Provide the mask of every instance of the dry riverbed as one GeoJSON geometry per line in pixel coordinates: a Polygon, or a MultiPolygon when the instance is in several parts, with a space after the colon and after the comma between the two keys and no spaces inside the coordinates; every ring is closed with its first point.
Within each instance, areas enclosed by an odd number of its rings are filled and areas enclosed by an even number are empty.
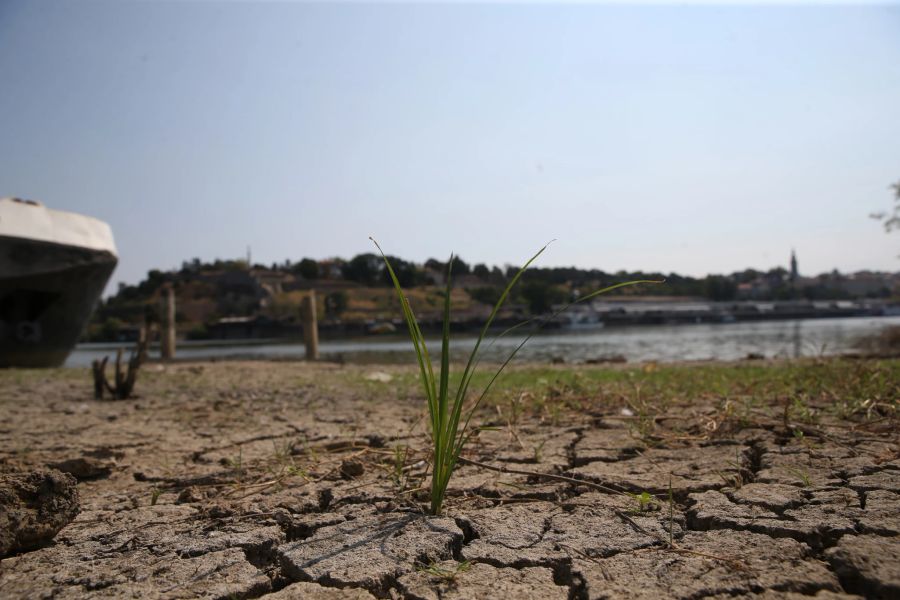
{"type": "Polygon", "coordinates": [[[443,517],[422,514],[427,464],[426,412],[412,369],[275,362],[225,362],[145,366],[132,399],[94,401],[89,373],[81,370],[0,371],[0,474],[54,467],[76,476],[81,512],[46,546],[0,558],[0,598],[372,598],[449,599],[478,598],[803,598],[900,597],[900,451],[896,413],[900,391],[900,361],[831,360],[826,361],[623,367],[516,367],[477,417],[486,426],[464,455],[468,460],[452,479],[443,517]]]}

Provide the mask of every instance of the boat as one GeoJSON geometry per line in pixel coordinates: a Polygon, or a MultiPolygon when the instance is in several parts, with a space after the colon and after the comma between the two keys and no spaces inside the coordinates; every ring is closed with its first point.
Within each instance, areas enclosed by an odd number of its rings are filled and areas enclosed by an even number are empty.
{"type": "Polygon", "coordinates": [[[0,367],[51,367],[63,364],[82,333],[118,261],[117,252],[109,225],[92,217],[47,208],[38,202],[16,198],[0,198],[0,367]]]}
{"type": "Polygon", "coordinates": [[[560,322],[562,327],[568,330],[593,330],[602,328],[606,325],[600,318],[599,313],[590,306],[575,306],[560,317],[560,322]]]}
{"type": "Polygon", "coordinates": [[[383,334],[395,333],[397,329],[393,323],[389,322],[372,322],[367,325],[367,333],[376,335],[383,334]]]}

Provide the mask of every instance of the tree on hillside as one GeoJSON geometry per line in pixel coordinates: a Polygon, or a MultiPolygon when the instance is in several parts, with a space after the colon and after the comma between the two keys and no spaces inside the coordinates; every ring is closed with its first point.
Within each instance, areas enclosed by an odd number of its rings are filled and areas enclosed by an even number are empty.
{"type": "Polygon", "coordinates": [[[495,286],[483,286],[479,287],[466,289],[472,299],[483,304],[490,306],[494,306],[499,300],[502,293],[502,289],[495,286]]]}
{"type": "Polygon", "coordinates": [[[342,273],[345,279],[363,284],[369,286],[374,286],[378,284],[383,266],[382,258],[372,253],[364,253],[356,256],[342,266],[342,273]]]}
{"type": "Polygon", "coordinates": [[[900,229],[900,181],[889,186],[889,189],[893,190],[894,200],[894,205],[891,212],[881,212],[872,214],[871,217],[876,219],[882,221],[886,231],[889,232],[895,229],[900,229]]]}
{"type": "Polygon", "coordinates": [[[314,280],[319,278],[319,266],[316,260],[308,258],[303,258],[300,262],[293,266],[293,271],[308,280],[314,280]]]}
{"type": "Polygon", "coordinates": [[[164,283],[173,279],[170,276],[157,269],[151,269],[148,273],[146,279],[138,284],[137,288],[140,295],[145,296],[154,292],[164,283]]]}
{"type": "Polygon", "coordinates": [[[349,303],[348,294],[340,289],[325,296],[324,302],[326,315],[333,317],[338,317],[347,307],[349,303]]]}
{"type": "Polygon", "coordinates": [[[471,268],[469,264],[464,261],[458,256],[454,256],[452,274],[454,276],[460,276],[469,274],[471,272],[471,268]]]}
{"type": "Polygon", "coordinates": [[[731,276],[739,283],[749,283],[754,281],[763,275],[763,273],[757,270],[753,269],[746,269],[742,271],[736,272],[731,276]]]}
{"type": "MultiPolygon", "coordinates": [[[[420,279],[420,274],[415,264],[404,260],[398,257],[389,255],[387,258],[402,288],[413,287],[419,283],[420,279]]],[[[389,272],[383,267],[381,275],[381,284],[389,287],[393,285],[389,272]]]]}
{"type": "Polygon", "coordinates": [[[710,299],[716,301],[726,301],[733,300],[737,294],[737,284],[731,279],[725,276],[711,275],[705,279],[705,296],[710,299]]]}
{"type": "Polygon", "coordinates": [[[553,305],[564,302],[567,298],[567,293],[560,288],[542,281],[529,281],[522,286],[521,293],[522,296],[528,304],[530,312],[535,315],[545,314],[550,311],[553,305]]]}
{"type": "Polygon", "coordinates": [[[446,271],[446,262],[444,262],[434,258],[429,258],[424,264],[425,268],[430,270],[437,271],[442,273],[446,271]]]}

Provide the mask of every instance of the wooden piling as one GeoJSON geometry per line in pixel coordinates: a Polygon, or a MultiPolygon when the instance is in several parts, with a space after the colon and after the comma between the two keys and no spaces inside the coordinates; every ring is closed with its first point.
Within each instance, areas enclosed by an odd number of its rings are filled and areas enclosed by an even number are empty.
{"type": "Polygon", "coordinates": [[[146,322],[140,325],[138,332],[137,346],[139,350],[139,361],[142,363],[146,362],[147,358],[148,336],[148,328],[146,322]]]}
{"type": "Polygon", "coordinates": [[[92,368],[94,384],[94,397],[99,400],[103,398],[104,390],[108,388],[108,384],[106,381],[105,370],[108,359],[107,355],[101,360],[92,360],[92,368]]]}
{"type": "Polygon", "coordinates": [[[318,360],[319,355],[318,348],[318,330],[316,308],[316,297],[315,290],[310,290],[309,294],[303,298],[301,309],[301,316],[307,360],[318,360]]]}
{"type": "Polygon", "coordinates": [[[160,332],[160,351],[162,360],[170,360],[175,357],[176,345],[175,313],[176,315],[174,290],[170,284],[163,290],[161,301],[160,332]]]}

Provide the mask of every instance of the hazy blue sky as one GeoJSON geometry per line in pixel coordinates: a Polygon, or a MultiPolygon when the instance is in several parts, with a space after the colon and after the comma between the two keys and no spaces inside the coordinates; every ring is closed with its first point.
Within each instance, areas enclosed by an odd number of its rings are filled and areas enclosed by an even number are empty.
{"type": "Polygon", "coordinates": [[[559,238],[541,264],[704,274],[785,265],[792,246],[798,250],[801,272],[900,268],[900,234],[887,235],[867,214],[892,204],[888,185],[900,178],[900,9],[896,4],[865,7],[663,6],[499,4],[490,5],[161,2],[14,2],[0,1],[0,195],[17,195],[101,218],[112,224],[121,257],[114,281],[136,282],[151,268],[174,268],[187,258],[241,257],[250,244],[255,262],[351,255],[372,249],[367,236],[375,235],[388,252],[419,261],[457,251],[465,260],[516,264],[547,240],[559,238]]]}

